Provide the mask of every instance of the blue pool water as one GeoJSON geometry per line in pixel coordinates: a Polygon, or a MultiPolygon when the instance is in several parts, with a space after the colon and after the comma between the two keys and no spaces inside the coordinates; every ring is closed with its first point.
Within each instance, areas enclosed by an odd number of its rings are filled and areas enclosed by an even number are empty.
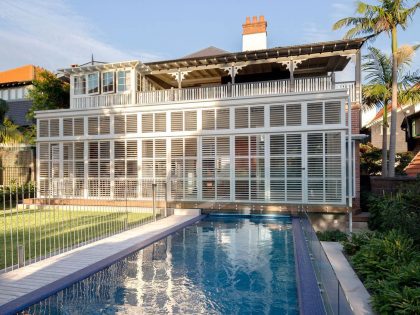
{"type": "Polygon", "coordinates": [[[153,244],[106,268],[25,310],[25,314],[164,314],[298,314],[297,295],[291,223],[289,218],[269,218],[265,217],[251,218],[223,217],[211,216],[153,244]]]}

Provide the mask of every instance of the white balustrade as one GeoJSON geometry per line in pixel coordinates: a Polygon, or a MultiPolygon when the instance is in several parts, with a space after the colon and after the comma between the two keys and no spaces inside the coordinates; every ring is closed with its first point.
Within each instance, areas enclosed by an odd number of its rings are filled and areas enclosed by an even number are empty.
{"type": "Polygon", "coordinates": [[[329,76],[315,77],[296,78],[294,81],[294,90],[291,89],[291,82],[289,79],[281,80],[231,84],[227,84],[216,86],[190,88],[157,90],[153,91],[137,92],[134,100],[131,93],[121,94],[111,94],[76,97],[72,98],[72,108],[80,109],[100,107],[108,107],[116,105],[145,104],[152,104],[173,102],[218,99],[245,97],[291,93],[291,92],[298,93],[322,91],[334,89],[348,89],[352,101],[356,100],[356,91],[354,81],[338,82],[334,84],[329,76]]]}

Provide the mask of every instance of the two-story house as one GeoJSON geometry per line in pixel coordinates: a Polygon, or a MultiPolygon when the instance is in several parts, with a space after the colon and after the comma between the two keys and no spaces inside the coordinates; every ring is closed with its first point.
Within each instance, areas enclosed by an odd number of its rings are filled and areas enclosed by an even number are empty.
{"type": "Polygon", "coordinates": [[[287,211],[306,204],[311,210],[346,212],[359,195],[357,135],[359,131],[360,76],[360,51],[365,39],[346,40],[282,47],[267,48],[267,24],[263,17],[252,18],[243,25],[243,51],[230,53],[212,47],[181,59],[145,63],[133,61],[77,66],[62,70],[71,77],[71,109],[38,112],[38,194],[64,198],[70,203],[79,198],[89,205],[89,200],[151,200],[151,184],[156,182],[160,196],[166,189],[168,201],[175,207],[199,208],[208,210],[267,211],[287,211]],[[350,67],[354,80],[343,82],[336,81],[336,74],[350,67]],[[347,115],[350,106],[352,114],[347,115]]]}

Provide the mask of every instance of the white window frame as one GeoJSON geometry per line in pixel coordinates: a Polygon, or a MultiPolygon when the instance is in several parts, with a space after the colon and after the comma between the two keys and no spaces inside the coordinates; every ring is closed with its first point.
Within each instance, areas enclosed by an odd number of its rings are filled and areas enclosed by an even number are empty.
{"type": "Polygon", "coordinates": [[[101,90],[102,94],[106,94],[115,93],[116,88],[115,71],[106,71],[101,73],[101,82],[102,82],[101,86],[101,90]],[[113,85],[112,90],[108,91],[105,91],[104,88],[106,87],[104,81],[104,75],[106,75],[107,74],[111,74],[112,76],[112,80],[113,82],[112,87],[113,85]]]}
{"type": "Polygon", "coordinates": [[[85,75],[78,75],[73,77],[74,93],[75,96],[84,95],[86,95],[87,91],[87,79],[85,75]],[[83,86],[84,93],[79,93],[80,89],[79,90],[77,83],[76,85],[76,80],[79,79],[84,80],[84,88],[83,86]]]}
{"type": "Polygon", "coordinates": [[[95,95],[100,93],[100,77],[99,72],[94,72],[86,75],[86,94],[91,95],[95,95]],[[98,88],[97,92],[89,92],[90,88],[89,80],[89,76],[91,76],[92,75],[96,75],[97,80],[98,84],[98,88]]]}
{"type": "Polygon", "coordinates": [[[120,93],[125,93],[130,92],[131,84],[131,80],[134,78],[131,78],[131,71],[129,70],[118,70],[116,74],[116,80],[117,92],[120,93]],[[124,78],[124,84],[125,88],[124,90],[120,90],[119,77],[120,73],[126,73],[126,75],[124,78]],[[128,73],[129,80],[127,85],[127,72],[128,73]]]}

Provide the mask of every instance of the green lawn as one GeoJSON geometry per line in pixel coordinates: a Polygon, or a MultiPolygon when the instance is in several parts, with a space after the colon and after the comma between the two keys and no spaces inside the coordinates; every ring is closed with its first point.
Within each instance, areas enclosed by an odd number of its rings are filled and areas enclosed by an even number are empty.
{"type": "Polygon", "coordinates": [[[71,210],[57,207],[53,209],[32,210],[12,210],[0,211],[0,270],[4,268],[18,263],[17,244],[24,245],[25,251],[25,259],[27,259],[48,255],[61,249],[67,248],[96,238],[114,234],[125,229],[125,227],[130,228],[152,220],[152,215],[148,213],[97,211],[74,210],[78,208],[71,210]]]}

